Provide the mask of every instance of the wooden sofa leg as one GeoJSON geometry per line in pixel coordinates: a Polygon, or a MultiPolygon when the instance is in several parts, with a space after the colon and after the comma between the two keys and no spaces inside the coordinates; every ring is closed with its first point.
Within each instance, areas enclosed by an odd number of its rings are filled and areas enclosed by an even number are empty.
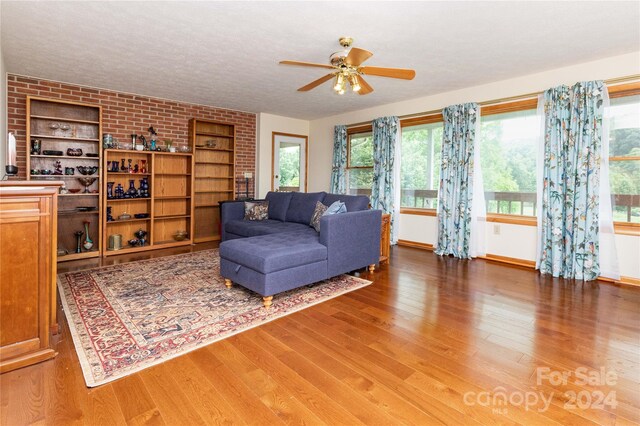
{"type": "Polygon", "coordinates": [[[368,270],[370,273],[374,272],[375,268],[375,264],[372,264],[368,266],[368,270]]]}
{"type": "Polygon", "coordinates": [[[225,279],[225,284],[227,288],[231,288],[232,286],[232,281],[229,279],[225,279]]]}
{"type": "Polygon", "coordinates": [[[272,302],[273,296],[264,296],[263,299],[263,303],[265,308],[269,308],[272,304],[272,302]]]}

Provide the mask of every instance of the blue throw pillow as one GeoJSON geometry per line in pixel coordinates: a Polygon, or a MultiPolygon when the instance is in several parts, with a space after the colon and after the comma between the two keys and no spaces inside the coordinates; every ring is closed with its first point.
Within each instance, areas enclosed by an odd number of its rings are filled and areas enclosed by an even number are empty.
{"type": "Polygon", "coordinates": [[[359,211],[364,210],[368,210],[370,201],[368,196],[362,195],[351,195],[337,194],[327,193],[322,202],[326,205],[330,205],[336,201],[341,201],[345,203],[349,212],[359,211]]]}
{"type": "Polygon", "coordinates": [[[338,214],[347,212],[346,204],[340,201],[336,201],[330,205],[323,214],[323,216],[328,215],[338,214]]]}

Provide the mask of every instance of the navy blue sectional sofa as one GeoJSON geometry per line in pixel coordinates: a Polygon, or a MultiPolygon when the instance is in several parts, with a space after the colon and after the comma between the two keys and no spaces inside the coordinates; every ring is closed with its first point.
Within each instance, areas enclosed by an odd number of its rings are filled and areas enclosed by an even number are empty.
{"type": "Polygon", "coordinates": [[[238,201],[221,203],[221,219],[220,270],[228,288],[234,282],[262,295],[265,307],[269,307],[275,294],[369,266],[371,271],[379,261],[380,247],[381,210],[369,210],[369,198],[365,196],[354,196],[325,193],[269,192],[265,198],[269,203],[267,220],[255,221],[244,220],[244,202],[238,201]],[[320,233],[316,232],[310,224],[317,200],[328,206],[337,201],[345,202],[347,213],[323,216],[320,221],[320,233]]]}

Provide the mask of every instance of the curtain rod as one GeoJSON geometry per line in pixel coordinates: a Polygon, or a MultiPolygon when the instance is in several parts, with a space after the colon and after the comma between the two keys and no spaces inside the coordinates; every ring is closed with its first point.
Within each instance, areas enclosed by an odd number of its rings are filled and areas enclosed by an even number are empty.
{"type": "MultiPolygon", "coordinates": [[[[511,101],[530,99],[536,97],[544,92],[542,91],[535,92],[526,94],[500,98],[477,103],[481,106],[485,106],[503,103],[511,101]]],[[[640,80],[640,74],[637,74],[628,76],[615,78],[604,80],[607,85],[614,85],[620,83],[624,83],[636,80],[640,80]]],[[[398,116],[399,119],[405,119],[426,116],[441,113],[443,109],[436,109],[438,110],[433,110],[409,114],[398,116]]],[[[353,123],[346,126],[348,128],[371,124],[371,121],[364,121],[366,122],[353,123]]]]}

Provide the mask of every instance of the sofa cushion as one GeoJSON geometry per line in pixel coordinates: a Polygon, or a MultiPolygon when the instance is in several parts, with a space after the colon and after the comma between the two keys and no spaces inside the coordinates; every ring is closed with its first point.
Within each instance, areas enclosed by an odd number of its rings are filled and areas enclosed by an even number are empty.
{"type": "Polygon", "coordinates": [[[240,220],[234,220],[230,221],[225,224],[225,231],[229,233],[245,237],[249,237],[287,232],[301,232],[310,231],[314,233],[312,228],[306,225],[288,222],[283,222],[276,220],[269,219],[267,220],[258,221],[240,220]]]}
{"type": "Polygon", "coordinates": [[[307,225],[310,223],[317,201],[323,202],[326,192],[309,193],[293,192],[286,216],[286,221],[299,223],[307,225]]]}
{"type": "Polygon", "coordinates": [[[323,201],[324,204],[329,206],[336,201],[340,201],[344,202],[349,212],[367,210],[369,206],[370,201],[368,196],[362,195],[345,195],[339,194],[327,193],[323,201]]]}
{"type": "Polygon", "coordinates": [[[318,201],[317,203],[316,201],[316,206],[310,222],[310,226],[311,226],[317,231],[315,232],[320,232],[320,219],[322,216],[327,210],[327,206],[326,206],[322,203],[318,201]]]}
{"type": "Polygon", "coordinates": [[[269,219],[273,219],[282,221],[286,220],[287,211],[292,197],[293,192],[268,192],[265,198],[269,203],[269,207],[268,211],[269,219]]]}
{"type": "Polygon", "coordinates": [[[346,206],[344,202],[340,201],[336,201],[330,205],[323,214],[324,215],[331,215],[336,214],[345,213],[348,211],[346,206]]]}
{"type": "Polygon", "coordinates": [[[248,238],[236,239],[222,242],[219,249],[220,257],[265,274],[299,266],[327,260],[327,247],[318,242],[318,237],[310,234],[303,235],[299,234],[282,233],[248,238]]]}
{"type": "Polygon", "coordinates": [[[269,201],[244,201],[244,212],[245,210],[244,220],[255,221],[262,221],[268,219],[268,213],[269,201]]]}

